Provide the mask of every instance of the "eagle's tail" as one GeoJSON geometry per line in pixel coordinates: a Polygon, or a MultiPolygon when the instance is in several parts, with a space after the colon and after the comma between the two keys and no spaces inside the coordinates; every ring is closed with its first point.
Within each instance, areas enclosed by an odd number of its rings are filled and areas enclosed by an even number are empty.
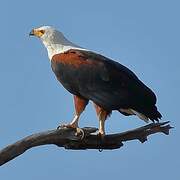
{"type": "Polygon", "coordinates": [[[119,109],[119,113],[120,112],[125,115],[127,116],[130,115],[137,115],[139,118],[148,123],[149,121],[150,120],[154,122],[157,121],[158,123],[159,119],[161,119],[162,116],[160,112],[158,111],[156,106],[154,104],[154,106],[146,108],[142,107],[144,108],[133,108],[123,109],[119,109]]]}
{"type": "Polygon", "coordinates": [[[155,121],[159,121],[162,117],[161,113],[158,111],[156,106],[155,105],[150,107],[144,108],[141,110],[137,112],[141,112],[139,113],[143,115],[147,118],[145,119],[149,119],[154,122],[155,121]]]}
{"type": "Polygon", "coordinates": [[[162,117],[161,113],[158,111],[156,106],[153,106],[152,108],[148,110],[147,115],[148,118],[153,121],[155,120],[156,121],[160,121],[158,120],[162,118],[162,117]]]}

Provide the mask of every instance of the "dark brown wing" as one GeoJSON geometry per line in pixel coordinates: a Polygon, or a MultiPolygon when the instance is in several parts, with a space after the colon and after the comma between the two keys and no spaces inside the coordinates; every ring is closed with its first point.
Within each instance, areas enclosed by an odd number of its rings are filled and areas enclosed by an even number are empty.
{"type": "Polygon", "coordinates": [[[52,68],[56,75],[58,79],[67,90],[73,94],[81,96],[94,102],[105,109],[110,110],[117,110],[121,108],[131,108],[145,115],[151,119],[157,119],[161,117],[160,113],[157,110],[156,105],[156,97],[154,93],[146,86],[140,81],[134,73],[124,66],[101,55],[89,51],[77,50],[73,49],[64,53],[55,55],[52,59],[52,68]]]}

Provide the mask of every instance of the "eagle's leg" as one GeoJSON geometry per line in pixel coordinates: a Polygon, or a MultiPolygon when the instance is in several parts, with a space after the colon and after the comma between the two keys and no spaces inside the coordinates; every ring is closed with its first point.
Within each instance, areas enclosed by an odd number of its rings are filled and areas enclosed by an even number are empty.
{"type": "Polygon", "coordinates": [[[96,109],[96,113],[98,117],[99,121],[99,128],[98,135],[103,138],[105,135],[105,121],[107,118],[111,113],[111,111],[108,111],[99,106],[94,103],[95,109],[96,109]]]}
{"type": "Polygon", "coordinates": [[[84,110],[87,104],[88,104],[88,100],[85,99],[81,97],[74,95],[74,99],[75,113],[73,120],[68,124],[61,125],[60,127],[75,128],[78,130],[79,129],[78,126],[79,119],[81,114],[84,110]]]}
{"type": "Polygon", "coordinates": [[[103,115],[102,117],[100,112],[99,119],[99,128],[98,135],[102,137],[106,136],[105,135],[105,121],[106,119],[103,115]]]}

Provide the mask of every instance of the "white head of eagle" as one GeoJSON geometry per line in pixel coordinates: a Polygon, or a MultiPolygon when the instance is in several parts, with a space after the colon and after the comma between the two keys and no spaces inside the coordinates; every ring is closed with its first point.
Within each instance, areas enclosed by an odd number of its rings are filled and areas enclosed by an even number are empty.
{"type": "Polygon", "coordinates": [[[33,35],[37,37],[42,41],[44,45],[47,49],[49,58],[51,60],[54,55],[58,53],[62,53],[70,49],[79,49],[86,50],[68,40],[63,34],[63,33],[50,26],[41,26],[43,27],[36,28],[31,31],[29,35],[33,35]]]}

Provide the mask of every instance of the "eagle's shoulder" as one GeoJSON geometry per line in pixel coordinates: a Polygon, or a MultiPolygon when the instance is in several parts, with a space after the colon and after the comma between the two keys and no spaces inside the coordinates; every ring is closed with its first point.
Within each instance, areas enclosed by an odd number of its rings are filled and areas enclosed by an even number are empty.
{"type": "Polygon", "coordinates": [[[61,65],[65,66],[70,67],[81,69],[91,70],[92,73],[99,74],[104,76],[106,75],[105,79],[109,79],[108,76],[115,80],[119,80],[126,79],[124,80],[130,79],[134,79],[138,80],[137,76],[130,70],[128,68],[117,62],[112,60],[109,58],[97,53],[87,50],[75,49],[71,49],[61,53],[57,54],[53,56],[51,62],[53,66],[57,66],[61,65]]]}
{"type": "Polygon", "coordinates": [[[71,49],[66,51],[65,52],[56,54],[53,56],[51,61],[55,63],[59,63],[67,65],[72,65],[76,66],[76,67],[81,65],[84,64],[88,64],[87,58],[88,60],[88,55],[85,55],[82,50],[71,49]]]}

